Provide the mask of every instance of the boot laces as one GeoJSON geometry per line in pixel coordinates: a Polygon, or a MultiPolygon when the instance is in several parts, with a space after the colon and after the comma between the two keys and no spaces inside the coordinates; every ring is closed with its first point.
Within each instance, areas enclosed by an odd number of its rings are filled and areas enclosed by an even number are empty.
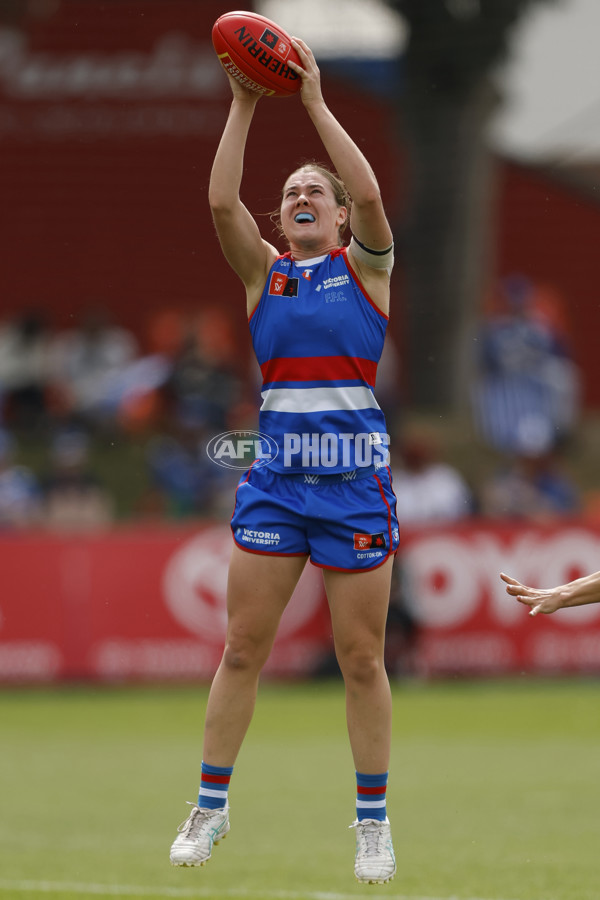
{"type": "Polygon", "coordinates": [[[355,821],[350,827],[357,828],[362,851],[369,857],[380,855],[384,849],[382,845],[384,834],[384,830],[381,823],[374,820],[355,821]]]}
{"type": "Polygon", "coordinates": [[[186,838],[197,838],[206,820],[215,810],[202,809],[190,801],[185,801],[193,807],[189,815],[178,827],[177,831],[184,834],[186,838]]]}

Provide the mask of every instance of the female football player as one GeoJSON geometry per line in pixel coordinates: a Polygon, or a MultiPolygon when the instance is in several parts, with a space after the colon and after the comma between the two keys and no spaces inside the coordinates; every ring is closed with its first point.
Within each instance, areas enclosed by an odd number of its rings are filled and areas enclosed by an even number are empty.
{"type": "Polygon", "coordinates": [[[238,483],[232,526],[234,542],[228,578],[228,626],[224,654],[212,684],[206,713],[200,796],[171,848],[173,865],[202,865],[229,828],[227,793],[232,770],[253,713],[259,676],[271,649],[281,617],[308,559],[323,570],[337,657],[345,683],[347,726],[357,775],[355,876],[362,882],[388,882],[396,869],[386,808],[386,791],[391,739],[391,695],[384,664],[384,638],[392,565],[399,538],[387,453],[386,423],[372,391],[388,319],[393,240],[375,176],[365,157],[325,104],[315,57],[302,40],[293,41],[303,66],[290,64],[302,79],[301,100],[339,176],[312,162],[293,170],[283,187],[278,219],[290,250],[283,255],[261,235],[256,221],[239,198],[245,146],[258,97],[230,78],[234,98],[210,175],[209,200],[223,255],[244,284],[252,343],[264,377],[259,430],[280,446],[278,456],[268,465],[254,464],[238,483]],[[342,235],[348,224],[353,237],[345,248],[342,235]]]}

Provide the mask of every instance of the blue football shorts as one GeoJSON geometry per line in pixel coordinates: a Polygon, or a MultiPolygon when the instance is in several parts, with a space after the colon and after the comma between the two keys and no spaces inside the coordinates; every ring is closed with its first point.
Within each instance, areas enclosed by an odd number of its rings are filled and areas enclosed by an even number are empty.
{"type": "Polygon", "coordinates": [[[352,572],[377,568],[398,550],[399,528],[396,513],[396,499],[392,486],[390,468],[359,470],[354,481],[339,475],[323,475],[281,474],[264,467],[250,467],[238,483],[231,526],[235,543],[244,550],[255,553],[282,556],[308,556],[314,565],[328,569],[352,572]]]}

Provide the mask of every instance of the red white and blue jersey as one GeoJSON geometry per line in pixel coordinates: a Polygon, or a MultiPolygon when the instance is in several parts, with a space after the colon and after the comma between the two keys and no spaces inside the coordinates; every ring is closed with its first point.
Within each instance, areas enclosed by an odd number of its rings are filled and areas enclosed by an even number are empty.
{"type": "Polygon", "coordinates": [[[254,349],[263,377],[259,430],[277,443],[280,452],[268,468],[280,472],[342,473],[364,466],[384,464],[387,460],[388,440],[384,416],[374,396],[377,366],[382,353],[388,318],[371,300],[348,262],[345,247],[312,260],[294,261],[289,253],[277,258],[270,271],[260,300],[249,321],[254,349]]]}

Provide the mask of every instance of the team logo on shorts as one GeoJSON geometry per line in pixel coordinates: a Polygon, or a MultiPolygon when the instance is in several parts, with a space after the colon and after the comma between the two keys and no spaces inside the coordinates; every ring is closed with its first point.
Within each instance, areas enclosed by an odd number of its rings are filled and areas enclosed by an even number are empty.
{"type": "Polygon", "coordinates": [[[354,533],[354,550],[361,551],[372,549],[385,549],[387,545],[385,537],[383,533],[372,534],[354,533]]]}

